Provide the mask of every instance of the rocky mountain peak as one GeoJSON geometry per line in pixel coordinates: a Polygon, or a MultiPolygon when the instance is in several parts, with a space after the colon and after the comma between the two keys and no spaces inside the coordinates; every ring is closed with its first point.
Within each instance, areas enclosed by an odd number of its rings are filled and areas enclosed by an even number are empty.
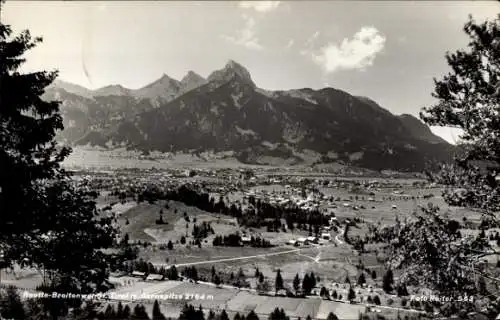
{"type": "Polygon", "coordinates": [[[144,87],[145,88],[151,88],[159,85],[162,86],[177,86],[179,85],[179,81],[176,81],[178,80],[172,78],[166,74],[164,73],[160,78],[144,87]]]}
{"type": "Polygon", "coordinates": [[[182,79],[180,82],[181,86],[181,91],[186,92],[196,88],[206,83],[206,79],[205,79],[201,76],[193,71],[189,71],[182,79]]]}
{"type": "Polygon", "coordinates": [[[195,72],[191,70],[182,78],[181,82],[184,82],[188,80],[195,79],[201,79],[205,80],[204,78],[195,72]]]}
{"type": "Polygon", "coordinates": [[[236,78],[238,78],[253,87],[255,87],[255,85],[248,70],[240,64],[233,60],[229,60],[226,64],[223,69],[218,70],[209,75],[208,80],[210,82],[214,81],[217,82],[226,83],[236,78]]]}
{"type": "Polygon", "coordinates": [[[91,98],[95,95],[94,94],[91,90],[79,85],[73,84],[62,80],[56,79],[56,80],[46,88],[49,90],[56,90],[61,89],[69,93],[79,95],[86,98],[91,98]]]}
{"type": "Polygon", "coordinates": [[[179,93],[180,87],[180,82],[172,78],[165,74],[163,74],[160,78],[144,87],[137,90],[134,90],[133,95],[137,97],[150,99],[153,101],[169,101],[176,97],[179,93]]]}
{"type": "Polygon", "coordinates": [[[94,91],[97,96],[119,95],[128,95],[130,94],[130,90],[118,84],[114,84],[116,85],[110,85],[103,87],[100,88],[94,91]]]}

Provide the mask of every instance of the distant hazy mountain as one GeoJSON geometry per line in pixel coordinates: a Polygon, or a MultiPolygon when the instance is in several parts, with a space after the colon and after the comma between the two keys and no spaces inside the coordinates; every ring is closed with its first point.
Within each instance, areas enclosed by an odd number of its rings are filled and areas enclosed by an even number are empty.
{"type": "Polygon", "coordinates": [[[265,163],[267,158],[281,159],[294,163],[302,161],[304,154],[314,154],[322,161],[337,161],[373,169],[422,170],[428,161],[448,160],[454,148],[442,139],[432,134],[429,128],[415,117],[407,115],[397,116],[384,109],[369,98],[353,96],[345,92],[331,88],[316,90],[307,88],[284,91],[267,91],[256,87],[248,70],[231,59],[222,69],[214,71],[206,80],[191,71],[180,81],[164,76],[143,88],[136,90],[106,87],[98,90],[99,95],[105,92],[110,95],[100,96],[94,92],[91,98],[68,92],[63,88],[51,88],[47,94],[58,94],[64,103],[62,108],[66,124],[72,122],[73,126],[66,129],[63,135],[67,141],[77,144],[120,145],[145,151],[232,151],[241,162],[265,163]]]}
{"type": "Polygon", "coordinates": [[[136,97],[149,99],[153,104],[157,105],[171,101],[181,95],[206,83],[205,79],[192,71],[189,71],[182,79],[181,81],[176,80],[164,74],[161,78],[146,86],[140,89],[131,91],[131,95],[136,97]]]}
{"type": "Polygon", "coordinates": [[[175,80],[164,74],[162,77],[150,84],[138,90],[134,90],[131,94],[136,97],[150,99],[153,103],[158,104],[170,101],[179,95],[181,88],[181,84],[179,81],[175,80]]]}
{"type": "Polygon", "coordinates": [[[79,85],[74,84],[59,80],[55,80],[49,87],[49,88],[54,89],[62,89],[69,93],[75,94],[86,98],[91,98],[94,96],[94,92],[91,90],[79,85]]]}
{"type": "Polygon", "coordinates": [[[181,92],[184,93],[201,86],[205,84],[208,81],[196,73],[192,71],[190,71],[181,79],[180,84],[181,92]]]}
{"type": "Polygon", "coordinates": [[[120,96],[126,96],[131,94],[131,90],[123,87],[124,86],[118,85],[110,85],[95,90],[94,92],[94,96],[109,96],[113,95],[120,96]]]}

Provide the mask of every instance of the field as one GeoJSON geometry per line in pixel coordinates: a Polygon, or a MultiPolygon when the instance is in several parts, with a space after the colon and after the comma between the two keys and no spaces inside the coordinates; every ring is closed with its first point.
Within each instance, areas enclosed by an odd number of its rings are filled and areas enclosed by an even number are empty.
{"type": "Polygon", "coordinates": [[[219,288],[205,284],[195,284],[186,282],[168,281],[155,284],[138,281],[133,286],[123,287],[113,291],[110,294],[111,299],[116,298],[136,296],[135,303],[139,302],[145,304],[150,313],[154,299],[159,301],[161,309],[166,316],[179,312],[183,304],[187,302],[197,306],[201,305],[205,312],[209,310],[219,311],[225,309],[231,315],[237,312],[246,314],[252,310],[259,316],[265,318],[277,307],[282,308],[293,319],[300,317],[304,320],[308,315],[316,319],[326,319],[329,312],[333,312],[341,319],[357,319],[360,312],[366,312],[366,307],[359,305],[354,305],[338,302],[319,299],[303,299],[279,297],[260,296],[243,290],[219,288]],[[174,295],[183,297],[183,299],[173,299],[174,295]]]}
{"type": "Polygon", "coordinates": [[[167,154],[157,154],[153,152],[150,156],[146,157],[142,156],[140,152],[131,151],[124,148],[120,148],[113,150],[105,150],[98,147],[92,147],[80,146],[74,148],[72,153],[63,162],[64,167],[72,169],[96,169],[105,170],[110,169],[114,170],[118,169],[131,168],[146,169],[155,168],[159,169],[182,168],[190,169],[194,167],[203,168],[240,168],[244,167],[251,168],[257,168],[263,166],[255,165],[246,165],[239,162],[233,157],[229,155],[219,154],[201,154],[198,156],[187,153],[167,154]]]}
{"type": "Polygon", "coordinates": [[[130,240],[135,241],[139,240],[166,244],[169,241],[176,242],[180,240],[182,236],[191,236],[195,224],[199,225],[204,222],[210,222],[216,234],[224,234],[237,230],[234,219],[221,215],[214,215],[198,209],[194,207],[188,207],[181,203],[170,201],[166,209],[166,201],[159,201],[153,204],[147,203],[141,203],[132,207],[118,217],[122,232],[129,235],[130,240]],[[162,211],[162,218],[165,224],[156,224],[156,220],[158,219],[162,211]],[[191,221],[187,222],[184,217],[185,213],[191,221]]]}
{"type": "MultiPolygon", "coordinates": [[[[115,304],[120,301],[124,304],[132,304],[141,303],[145,305],[147,310],[151,315],[153,300],[158,300],[161,310],[167,317],[172,316],[176,317],[185,303],[189,303],[197,307],[201,306],[206,314],[209,310],[220,311],[224,308],[231,318],[237,313],[246,314],[252,310],[261,318],[265,319],[276,307],[283,308],[286,314],[292,319],[304,319],[309,315],[314,319],[326,319],[329,313],[333,312],[341,319],[358,319],[360,313],[364,313],[370,310],[373,314],[381,313],[386,316],[398,317],[396,315],[416,314],[413,311],[395,307],[382,307],[368,308],[361,304],[352,304],[344,302],[322,299],[318,297],[306,298],[292,298],[273,296],[264,296],[242,289],[221,287],[217,288],[213,284],[200,282],[196,284],[188,282],[175,281],[153,282],[146,282],[126,277],[114,279],[115,282],[124,281],[133,281],[130,285],[122,286],[110,292],[111,303],[115,304]]],[[[339,293],[345,296],[346,292],[345,286],[341,285],[335,288],[339,293]]]]}
{"type": "Polygon", "coordinates": [[[27,268],[22,269],[15,265],[13,269],[1,269],[0,272],[1,285],[13,285],[25,289],[35,289],[38,285],[42,283],[42,274],[36,270],[27,268]]]}
{"type": "MultiPolygon", "coordinates": [[[[257,267],[272,284],[277,269],[281,270],[285,282],[291,282],[296,273],[302,276],[309,272],[313,272],[323,280],[343,283],[347,276],[351,279],[357,279],[359,272],[354,265],[361,261],[369,270],[373,270],[381,277],[385,271],[383,252],[377,253],[377,246],[367,247],[369,252],[359,256],[347,245],[334,240],[324,246],[311,246],[298,248],[285,244],[288,240],[306,236],[308,232],[268,232],[264,230],[252,230],[253,234],[257,234],[271,241],[277,247],[269,248],[235,247],[213,247],[212,242],[215,235],[226,235],[237,231],[241,232],[250,231],[238,226],[236,220],[230,217],[208,213],[193,207],[188,207],[181,203],[169,201],[169,207],[165,209],[165,202],[160,201],[154,204],[142,203],[132,207],[120,215],[119,219],[123,232],[128,233],[131,240],[145,240],[158,244],[166,244],[170,239],[174,244],[174,250],[169,250],[156,246],[141,249],[140,258],[159,266],[175,264],[181,266],[195,265],[199,268],[208,268],[213,265],[226,273],[236,273],[240,268],[247,274],[253,274],[257,267]],[[204,221],[210,223],[215,232],[202,241],[202,248],[188,244],[193,239],[191,235],[195,221],[198,225],[204,221]],[[163,220],[169,224],[155,225],[161,209],[163,213],[163,220]],[[188,243],[184,245],[178,243],[183,235],[188,243]],[[191,219],[188,223],[184,218],[184,213],[191,219]],[[128,218],[129,224],[124,224],[128,218]]],[[[395,189],[377,189],[370,202],[367,196],[361,196],[343,188],[323,188],[322,192],[326,195],[341,199],[335,212],[338,218],[349,218],[358,217],[367,223],[360,223],[349,229],[349,236],[364,236],[368,230],[368,224],[373,223],[392,224],[396,219],[411,215],[418,207],[432,203],[441,207],[446,212],[460,220],[465,215],[471,220],[480,218],[469,211],[446,206],[437,189],[420,189],[411,187],[410,181],[403,181],[404,194],[394,194],[395,189]],[[421,198],[426,194],[436,195],[429,199],[421,198]],[[345,200],[349,203],[348,208],[342,205],[345,200]],[[360,209],[354,210],[354,205],[360,209]]],[[[254,191],[282,192],[284,187],[279,185],[253,187],[254,191]]],[[[240,197],[239,193],[234,193],[228,198],[240,197]]],[[[251,285],[256,282],[249,278],[251,285]]],[[[371,279],[367,276],[368,284],[371,279]]]]}
{"type": "MultiPolygon", "coordinates": [[[[392,317],[403,316],[407,311],[401,309],[401,299],[383,292],[381,288],[382,278],[387,269],[384,263],[386,257],[380,244],[367,244],[364,253],[360,254],[347,244],[343,234],[346,219],[360,221],[349,229],[348,238],[358,237],[364,238],[371,224],[391,225],[398,219],[403,219],[429,203],[439,206],[442,212],[461,222],[465,216],[469,222],[479,223],[480,214],[471,211],[447,206],[441,196],[439,188],[423,188],[415,186],[416,179],[344,178],[330,176],[331,179],[343,179],[341,185],[334,187],[317,187],[326,197],[337,199],[333,204],[322,200],[320,208],[332,207],[340,224],[339,228],[330,232],[331,240],[297,247],[286,244],[289,240],[310,236],[309,232],[301,230],[274,232],[268,232],[265,228],[251,229],[240,226],[234,217],[211,213],[173,201],[158,201],[154,203],[128,201],[120,203],[106,191],[102,191],[97,201],[99,209],[111,205],[111,211],[116,215],[122,234],[127,234],[131,242],[148,242],[152,245],[138,246],[140,258],[158,267],[176,265],[180,271],[189,266],[195,266],[199,275],[209,281],[212,265],[224,281],[222,288],[216,288],[213,284],[170,281],[156,282],[145,282],[129,277],[113,278],[114,282],[119,285],[114,294],[143,294],[204,295],[207,299],[164,299],[159,301],[163,312],[166,316],[176,317],[185,302],[190,302],[196,306],[200,305],[206,310],[226,310],[231,318],[236,312],[247,313],[252,310],[264,318],[277,307],[283,308],[292,319],[305,318],[309,315],[317,319],[325,319],[329,312],[333,312],[341,319],[358,319],[359,314],[367,312],[367,298],[378,295],[383,305],[371,312],[392,317]],[[273,291],[276,274],[279,268],[286,289],[293,291],[292,280],[297,274],[302,280],[306,274],[314,273],[319,279],[311,293],[314,297],[305,299],[257,295],[254,291],[257,285],[256,268],[260,271],[273,291]],[[262,237],[273,244],[273,248],[237,247],[217,247],[212,245],[215,235],[227,235],[236,232],[262,237]],[[347,181],[367,182],[366,180],[393,183],[394,187],[376,187],[366,190],[353,190],[347,181]],[[209,223],[214,232],[202,239],[200,247],[194,243],[193,231],[195,225],[199,226],[204,222],[209,223]],[[232,286],[230,274],[236,275],[242,270],[250,289],[238,289],[232,286]],[[342,297],[339,301],[323,300],[317,295],[322,286],[342,297]],[[348,286],[346,278],[353,284],[358,304],[347,303],[348,286]],[[356,267],[361,263],[365,266],[366,286],[355,285],[362,271],[356,267]],[[169,250],[166,244],[171,241],[174,247],[169,250]],[[423,195],[431,195],[430,199],[424,199],[423,195]],[[163,223],[157,223],[161,214],[163,223]],[[376,275],[373,279],[372,270],[376,275]]],[[[118,162],[124,166],[136,167],[133,161],[138,161],[145,167],[182,167],[213,168],[210,161],[199,157],[179,155],[167,159],[137,160],[138,155],[117,152],[113,154],[97,152],[97,158],[89,164],[101,168],[118,162]]],[[[250,190],[257,193],[278,194],[288,190],[283,184],[258,185],[221,195],[230,202],[238,201],[245,206],[244,192],[250,190]]],[[[3,284],[14,284],[24,288],[34,288],[42,278],[36,271],[18,270],[16,275],[2,273],[3,284]]],[[[179,183],[201,181],[223,187],[227,182],[223,177],[189,177],[177,178],[179,183]]],[[[296,175],[313,180],[320,178],[322,174],[310,174],[295,172],[282,175],[296,175]]],[[[139,301],[145,303],[150,313],[154,299],[147,298],[139,301]]],[[[465,235],[477,235],[477,230],[465,228],[460,231],[465,235]]],[[[95,152],[80,151],[86,156],[96,156],[95,152]]],[[[394,270],[394,278],[398,279],[400,271],[394,270]]],[[[138,302],[124,299],[124,303],[134,304],[138,302]]],[[[245,167],[223,164],[227,168],[245,167]]],[[[217,199],[220,195],[214,192],[212,196],[217,199]]],[[[239,174],[235,171],[233,178],[239,174]]]]}
{"type": "MultiPolygon", "coordinates": [[[[385,254],[375,245],[367,245],[368,252],[358,256],[349,245],[334,240],[325,246],[313,246],[296,248],[285,244],[288,240],[309,235],[302,231],[273,233],[262,230],[251,230],[278,246],[268,249],[245,247],[212,247],[213,234],[202,242],[202,249],[195,246],[178,244],[180,237],[187,235],[187,241],[192,240],[191,233],[194,222],[186,223],[182,213],[186,212],[190,218],[196,217],[198,223],[203,221],[210,222],[216,234],[224,235],[237,231],[250,231],[239,227],[234,219],[208,213],[179,203],[171,202],[169,210],[164,208],[164,203],[142,204],[123,213],[120,218],[136,219],[129,229],[131,239],[144,239],[158,243],[166,243],[169,239],[175,243],[173,251],[161,250],[156,247],[149,247],[141,251],[140,257],[157,265],[165,265],[176,264],[182,266],[194,265],[202,272],[208,272],[212,265],[219,271],[236,274],[242,268],[252,288],[256,286],[256,280],[253,275],[257,267],[272,285],[278,268],[286,284],[291,287],[291,283],[296,273],[302,278],[306,273],[313,272],[321,278],[321,284],[327,287],[333,283],[344,283],[346,276],[355,282],[361,272],[354,266],[361,262],[370,272],[374,270],[378,277],[375,281],[367,274],[367,284],[380,286],[382,276],[386,270],[384,264],[385,254]],[[161,208],[169,225],[158,226],[154,224],[161,208]]],[[[447,206],[441,196],[439,188],[419,188],[412,185],[419,180],[405,179],[383,180],[370,177],[371,181],[389,181],[401,187],[371,189],[372,194],[355,192],[346,187],[319,188],[323,194],[339,199],[335,213],[339,219],[359,217],[363,222],[349,229],[349,237],[363,236],[368,232],[368,225],[372,223],[391,224],[398,218],[408,217],[420,207],[431,203],[440,207],[442,212],[461,222],[464,217],[473,222],[479,222],[480,214],[471,211],[447,206]],[[432,198],[424,199],[423,195],[433,194],[432,198]]],[[[286,190],[282,184],[260,185],[251,188],[254,192],[280,193],[286,190]]],[[[243,192],[233,192],[226,195],[230,201],[243,200],[243,192]]],[[[380,296],[383,301],[387,299],[381,292],[380,296]]],[[[400,274],[395,270],[396,280],[400,274]]],[[[338,235],[332,231],[332,237],[338,235]]],[[[469,230],[464,228],[465,235],[469,230]]],[[[339,293],[344,290],[340,287],[339,293]]]]}

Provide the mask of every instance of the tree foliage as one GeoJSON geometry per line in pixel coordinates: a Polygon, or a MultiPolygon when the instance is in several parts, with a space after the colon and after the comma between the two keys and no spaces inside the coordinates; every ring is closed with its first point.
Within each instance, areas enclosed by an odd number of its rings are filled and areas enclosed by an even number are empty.
{"type": "Polygon", "coordinates": [[[159,300],[155,300],[154,303],[152,311],[152,319],[155,320],[165,320],[166,318],[161,311],[158,301],[159,300]]]}
{"type": "Polygon", "coordinates": [[[394,278],[393,277],[393,273],[391,269],[388,269],[385,274],[383,278],[383,290],[388,293],[392,291],[393,289],[394,278]]]}
{"type": "Polygon", "coordinates": [[[0,288],[0,318],[11,319],[24,319],[26,314],[21,298],[17,292],[16,288],[10,285],[7,289],[5,295],[0,288]]]}
{"type": "Polygon", "coordinates": [[[298,274],[296,274],[293,280],[293,287],[296,293],[298,293],[298,291],[300,288],[300,279],[298,274]]]}
{"type": "Polygon", "coordinates": [[[458,50],[454,53],[446,53],[446,59],[452,71],[439,80],[435,80],[435,91],[432,96],[438,100],[437,104],[422,110],[421,117],[427,124],[441,126],[460,128],[463,132],[460,138],[464,152],[458,155],[454,164],[445,166],[440,174],[433,178],[449,187],[444,195],[446,200],[451,204],[481,209],[486,213],[490,214],[500,209],[500,187],[495,178],[500,172],[500,116],[499,112],[500,98],[500,14],[496,19],[479,24],[474,21],[471,16],[463,29],[470,39],[468,50],[458,50]]]}
{"type": "Polygon", "coordinates": [[[278,269],[276,274],[275,283],[275,290],[276,292],[284,288],[283,285],[283,280],[282,278],[280,269],[278,269]]]}
{"type": "Polygon", "coordinates": [[[259,319],[256,313],[252,310],[248,313],[248,314],[246,318],[248,320],[259,320],[259,319]]]}
{"type": "Polygon", "coordinates": [[[274,311],[269,315],[268,319],[271,320],[289,320],[289,318],[284,311],[284,310],[277,307],[276,307],[274,311]]]}
{"type": "Polygon", "coordinates": [[[327,317],[327,320],[338,320],[339,318],[332,312],[330,312],[327,317]]]}
{"type": "Polygon", "coordinates": [[[349,287],[347,299],[350,301],[353,301],[356,297],[355,291],[351,288],[353,287],[349,287]]]}
{"type": "MultiPolygon", "coordinates": [[[[470,40],[467,49],[446,54],[446,59],[452,70],[441,79],[435,81],[433,97],[437,99],[436,104],[423,109],[420,116],[429,125],[459,128],[463,131],[453,164],[444,164],[439,172],[427,174],[430,180],[444,186],[443,198],[450,205],[465,207],[482,212],[482,227],[498,225],[498,212],[500,208],[500,188],[498,179],[500,170],[500,16],[495,19],[478,24],[471,16],[463,28],[470,40]]],[[[435,206],[421,207],[410,219],[397,222],[395,226],[378,231],[384,241],[390,244],[392,251],[390,262],[391,267],[403,269],[400,280],[403,284],[419,285],[440,293],[454,296],[467,294],[476,295],[476,299],[487,299],[495,297],[481,291],[476,280],[483,276],[489,279],[493,279],[479,263],[481,258],[494,254],[499,255],[484,238],[473,236],[462,236],[458,230],[457,222],[451,222],[450,218],[435,206]]]]}
{"type": "MultiPolygon", "coordinates": [[[[197,310],[194,306],[186,304],[185,304],[178,318],[178,320],[204,320],[204,314],[201,308],[201,306],[197,310]]],[[[225,318],[228,319],[227,314],[225,314],[225,318]]],[[[220,317],[222,320],[222,313],[220,317]]]]}
{"type": "Polygon", "coordinates": [[[316,279],[314,275],[315,274],[311,272],[310,274],[305,273],[302,283],[302,288],[303,294],[308,295],[309,295],[316,285],[316,279]]]}
{"type": "Polygon", "coordinates": [[[149,316],[146,311],[145,306],[141,304],[137,304],[136,306],[135,304],[134,310],[130,318],[132,320],[148,320],[150,319],[149,316]]]}
{"type": "Polygon", "coordinates": [[[0,211],[2,215],[0,222],[0,249],[4,250],[6,266],[16,263],[35,266],[45,271],[49,281],[53,281],[57,277],[65,280],[58,282],[73,284],[64,291],[71,289],[79,292],[88,292],[106,290],[106,257],[100,249],[110,247],[116,234],[111,218],[98,218],[94,200],[95,193],[84,185],[76,185],[68,173],[61,168],[60,164],[70,152],[69,148],[59,146],[55,140],[56,132],[63,129],[63,124],[58,101],[45,101],[42,97],[45,88],[52,83],[57,76],[57,72],[41,72],[21,73],[20,69],[25,61],[23,55],[42,41],[41,38],[32,38],[28,30],[14,37],[9,26],[0,24],[0,169],[0,211]]]}

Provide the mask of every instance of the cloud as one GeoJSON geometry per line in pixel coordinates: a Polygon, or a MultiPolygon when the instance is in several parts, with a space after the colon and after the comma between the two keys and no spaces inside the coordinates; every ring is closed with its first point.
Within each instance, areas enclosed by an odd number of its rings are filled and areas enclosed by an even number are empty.
{"type": "Polygon", "coordinates": [[[301,50],[300,53],[302,55],[308,55],[312,54],[315,42],[316,42],[321,32],[317,31],[307,39],[304,44],[305,48],[306,49],[301,50]]]}
{"type": "Polygon", "coordinates": [[[268,12],[272,11],[278,8],[281,2],[279,1],[240,1],[239,3],[239,7],[247,9],[253,9],[256,11],[265,13],[268,12]]]}
{"type": "Polygon", "coordinates": [[[308,40],[307,38],[306,45],[307,46],[313,46],[316,41],[318,38],[320,34],[319,30],[318,32],[317,30],[308,40]]]}
{"type": "Polygon", "coordinates": [[[387,38],[374,27],[363,27],[350,39],[344,38],[340,44],[336,44],[330,43],[319,49],[319,54],[310,49],[304,51],[311,55],[312,60],[323,68],[326,73],[332,73],[339,70],[365,70],[367,66],[372,66],[375,58],[383,49],[387,38]]]}
{"type": "Polygon", "coordinates": [[[243,14],[242,16],[245,21],[245,24],[243,28],[237,32],[237,35],[235,36],[222,35],[222,38],[235,44],[236,45],[243,46],[249,49],[254,50],[262,50],[263,46],[259,42],[259,38],[255,34],[255,19],[247,15],[243,14]]]}

